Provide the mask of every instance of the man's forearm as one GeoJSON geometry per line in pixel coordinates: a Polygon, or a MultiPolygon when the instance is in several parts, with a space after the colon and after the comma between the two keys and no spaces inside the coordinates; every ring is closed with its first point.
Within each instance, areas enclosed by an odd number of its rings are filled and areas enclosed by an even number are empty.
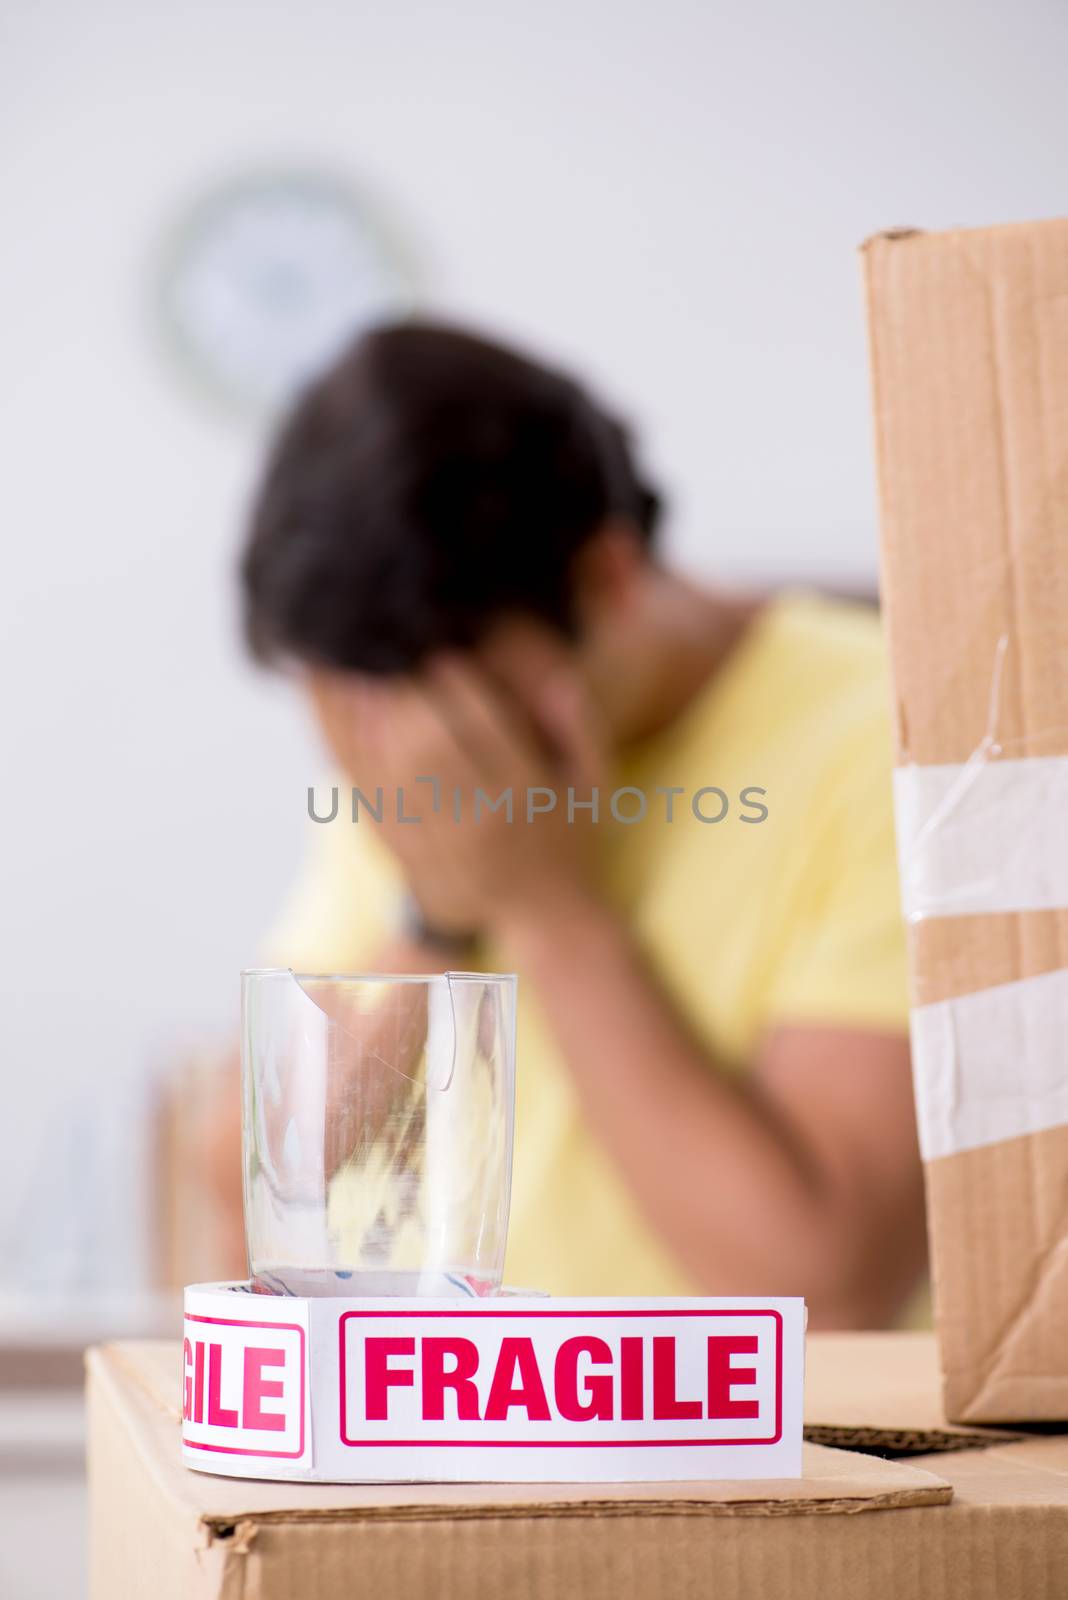
{"type": "Polygon", "coordinates": [[[703,1288],[727,1292],[811,1292],[841,1258],[833,1218],[818,1175],[798,1139],[752,1086],[716,1072],[705,1048],[690,1033],[660,989],[621,921],[591,896],[576,890],[558,893],[510,918],[502,933],[522,975],[531,983],[550,1021],[593,1128],[619,1164],[648,1219],[703,1288]]]}

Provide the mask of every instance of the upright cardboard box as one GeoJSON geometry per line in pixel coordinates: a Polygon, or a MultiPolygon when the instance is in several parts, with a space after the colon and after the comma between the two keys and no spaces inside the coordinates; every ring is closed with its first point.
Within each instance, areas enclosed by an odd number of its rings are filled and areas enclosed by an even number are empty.
{"type": "Polygon", "coordinates": [[[865,247],[882,520],[884,597],[894,684],[898,835],[914,988],[913,1049],[921,1143],[926,1163],[934,1287],[948,1417],[970,1421],[1068,1420],[1068,820],[1068,219],[1038,224],[936,234],[902,233],[876,238],[865,247]]]}

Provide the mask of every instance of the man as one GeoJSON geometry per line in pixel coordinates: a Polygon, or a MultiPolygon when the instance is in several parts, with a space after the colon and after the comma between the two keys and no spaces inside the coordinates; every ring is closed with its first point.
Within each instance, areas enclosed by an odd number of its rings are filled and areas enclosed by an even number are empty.
{"type": "Polygon", "coordinates": [[[309,871],[273,938],[270,958],[303,971],[516,970],[520,980],[516,1148],[507,1281],[560,1293],[803,1293],[814,1326],[878,1326],[895,1317],[923,1270],[923,1200],[909,1077],[903,947],[893,857],[886,694],[877,620],[861,609],[793,595],[766,600],[702,590],[656,559],[657,500],[640,477],[624,430],[572,380],[503,348],[447,328],[407,323],[366,335],[302,399],[276,442],[254,513],[243,569],[248,638],[256,655],[299,673],[344,783],[335,820],[314,825],[309,871]],[[355,824],[346,785],[359,787],[355,824]]]}

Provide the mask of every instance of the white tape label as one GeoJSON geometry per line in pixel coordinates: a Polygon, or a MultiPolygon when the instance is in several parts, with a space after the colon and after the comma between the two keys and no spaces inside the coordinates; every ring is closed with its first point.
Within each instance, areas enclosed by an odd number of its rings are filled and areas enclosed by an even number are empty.
{"type": "Polygon", "coordinates": [[[633,1441],[636,1449],[678,1444],[776,1444],[781,1437],[781,1316],[775,1311],[735,1314],[679,1311],[623,1313],[520,1311],[508,1309],[495,1313],[482,1310],[441,1314],[348,1311],[340,1319],[342,1442],[356,1448],[392,1447],[413,1438],[444,1447],[511,1448],[521,1436],[525,1445],[582,1448],[633,1441]]]}
{"type": "Polygon", "coordinates": [[[183,1441],[186,1448],[210,1457],[221,1455],[299,1462],[309,1459],[307,1417],[307,1322],[300,1302],[282,1302],[284,1320],[271,1320],[233,1306],[213,1307],[214,1314],[186,1310],[182,1354],[182,1397],[183,1441]]]}
{"type": "Polygon", "coordinates": [[[1068,1124],[1068,971],[1059,970],[916,1008],[911,1017],[912,1053],[921,1154],[928,1160],[1068,1124]]]}
{"type": "Polygon", "coordinates": [[[300,1476],[339,1481],[609,1481],[796,1476],[800,1471],[804,1310],[801,1300],[546,1300],[312,1299],[242,1295],[234,1286],[187,1290],[183,1407],[187,1464],[247,1476],[300,1476]],[[271,1320],[252,1315],[267,1300],[271,1320]]]}
{"type": "Polygon", "coordinates": [[[962,765],[903,766],[894,771],[894,794],[902,904],[909,921],[930,917],[1051,909],[1068,906],[1068,757],[991,759],[979,755],[962,765]]]}

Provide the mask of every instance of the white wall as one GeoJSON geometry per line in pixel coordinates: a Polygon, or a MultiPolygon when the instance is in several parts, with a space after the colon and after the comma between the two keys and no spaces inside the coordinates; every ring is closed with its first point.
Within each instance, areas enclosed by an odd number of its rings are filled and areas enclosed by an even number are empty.
{"type": "Polygon", "coordinates": [[[243,666],[234,641],[231,572],[236,529],[257,450],[254,433],[202,403],[166,360],[151,320],[152,273],[161,238],[203,188],[250,167],[301,162],[350,172],[384,200],[421,255],[434,302],[561,354],[601,381],[641,425],[677,508],[672,541],[687,563],[711,571],[869,581],[875,551],[863,336],[854,245],[877,227],[1004,221],[1063,211],[1068,17],[1055,0],[996,7],[967,0],[809,0],[712,6],[708,0],[528,0],[524,2],[267,0],[145,5],[143,0],[10,0],[0,16],[3,247],[0,253],[3,803],[0,866],[3,997],[0,1032],[6,1103],[0,1201],[19,1275],[99,1278],[101,1238],[116,1281],[137,1272],[123,1141],[132,1081],[184,1041],[233,1029],[236,979],[299,854],[304,787],[316,762],[295,706],[243,666]]]}

